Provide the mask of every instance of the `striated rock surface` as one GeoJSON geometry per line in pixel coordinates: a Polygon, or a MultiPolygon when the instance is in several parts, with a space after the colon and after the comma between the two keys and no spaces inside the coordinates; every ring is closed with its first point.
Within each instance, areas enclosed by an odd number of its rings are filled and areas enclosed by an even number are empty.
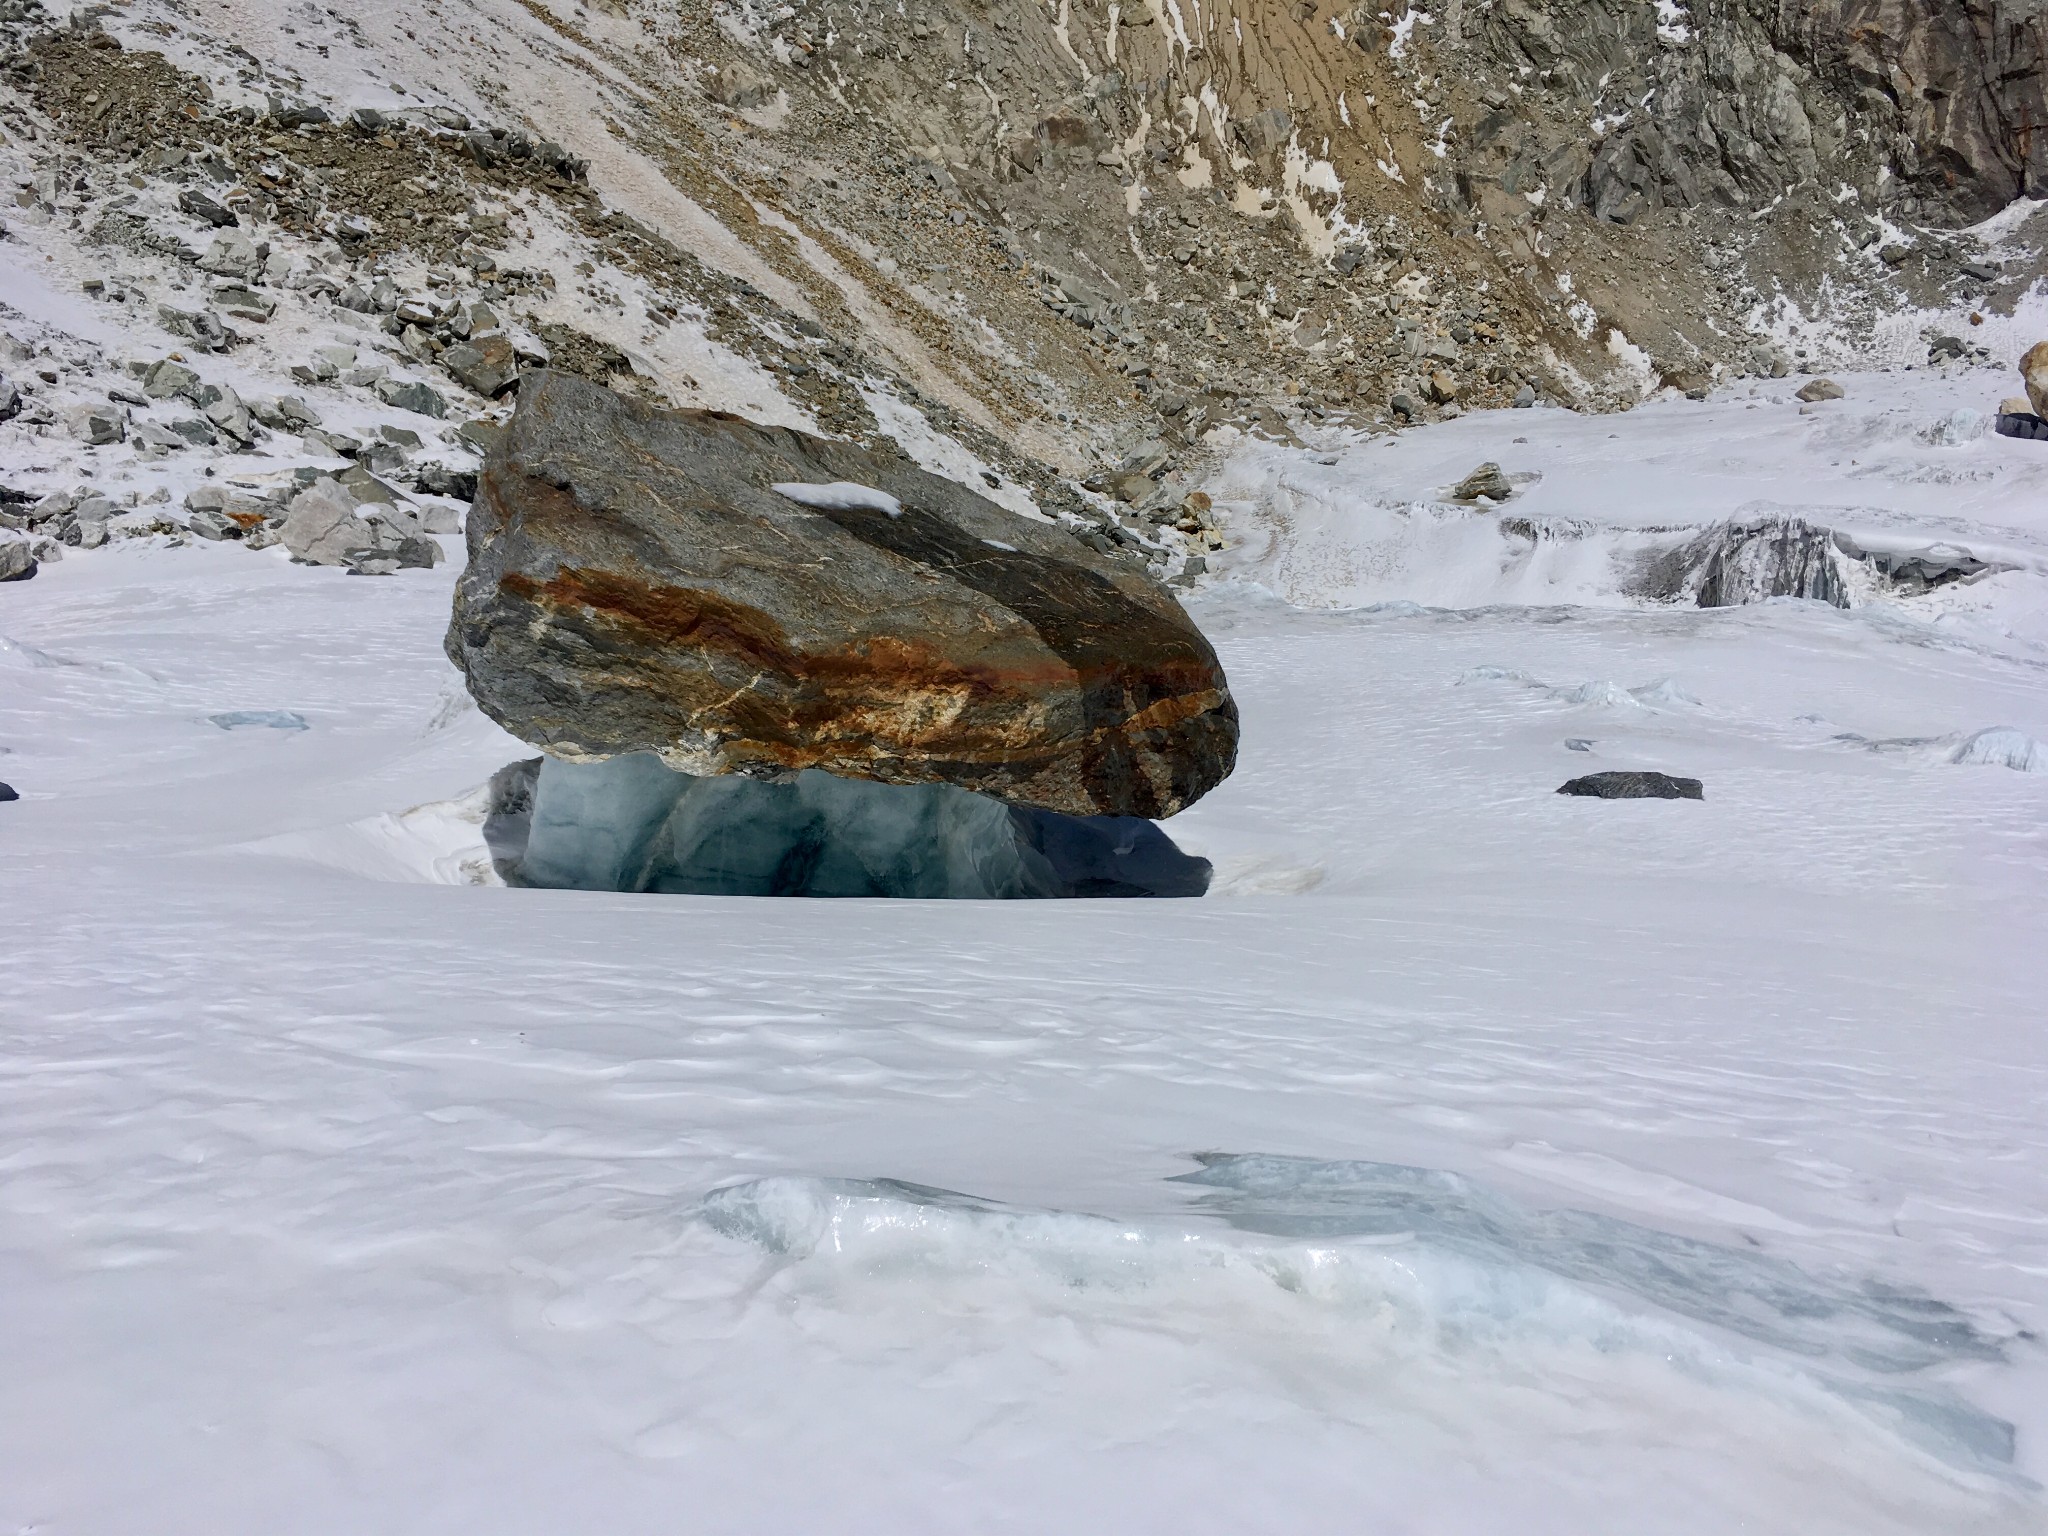
{"type": "Polygon", "coordinates": [[[543,372],[525,380],[511,425],[482,467],[447,647],[482,709],[515,734],[570,762],[651,750],[677,772],[782,779],[806,769],[897,784],[942,783],[1073,815],[1170,816],[1216,785],[1234,765],[1238,714],[1214,652],[1167,592],[1136,570],[1093,554],[1058,528],[1010,513],[904,459],[716,413],[659,411],[564,374],[543,372]]]}

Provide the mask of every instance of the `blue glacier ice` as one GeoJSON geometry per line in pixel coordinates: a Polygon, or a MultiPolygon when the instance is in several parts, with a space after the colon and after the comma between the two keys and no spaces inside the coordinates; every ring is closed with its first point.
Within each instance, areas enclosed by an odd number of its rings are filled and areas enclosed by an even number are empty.
{"type": "Polygon", "coordinates": [[[808,770],[780,783],[735,776],[697,777],[676,772],[648,752],[589,763],[543,759],[533,786],[525,845],[505,866],[515,883],[547,888],[705,895],[992,899],[1091,896],[1199,896],[1208,887],[1209,863],[1182,853],[1155,824],[1138,818],[1070,816],[1006,804],[950,785],[882,785],[808,770]]]}
{"type": "Polygon", "coordinates": [[[897,1180],[771,1176],[709,1191],[698,1210],[710,1228],[788,1264],[823,1258],[904,1286],[950,1275],[1004,1275],[1077,1307],[1094,1295],[1146,1295],[1166,1318],[1222,1276],[1271,1286],[1368,1330],[1395,1330],[1458,1358],[1481,1346],[1524,1357],[1558,1346],[1661,1359],[1680,1375],[1789,1402],[1817,1392],[1953,1466],[2016,1480],[2014,1426],[1962,1397],[1947,1378],[1956,1365],[2004,1361],[2008,1342],[1947,1302],[1868,1276],[1815,1274],[1767,1252],[1718,1244],[1593,1212],[1535,1206],[1452,1171],[1376,1162],[1212,1153],[1172,1182],[1197,1189],[1194,1210],[1221,1222],[1231,1235],[1160,1212],[1134,1218],[1014,1205],[897,1180]]]}
{"type": "Polygon", "coordinates": [[[296,731],[309,730],[309,724],[303,716],[294,711],[270,709],[266,710],[241,710],[218,713],[208,716],[209,722],[224,730],[232,730],[252,727],[296,731]]]}

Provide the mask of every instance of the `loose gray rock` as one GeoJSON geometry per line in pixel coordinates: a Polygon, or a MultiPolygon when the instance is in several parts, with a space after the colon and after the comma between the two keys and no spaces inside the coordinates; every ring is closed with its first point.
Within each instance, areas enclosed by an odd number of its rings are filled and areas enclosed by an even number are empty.
{"type": "Polygon", "coordinates": [[[330,118],[328,112],[316,103],[273,95],[268,98],[269,114],[280,128],[289,129],[328,122],[330,118]]]}
{"type": "Polygon", "coordinates": [[[518,379],[518,363],[511,340],[501,334],[482,337],[450,347],[440,356],[441,364],[455,377],[475,392],[488,398],[495,398],[513,385],[518,379]]]}
{"type": "Polygon", "coordinates": [[[11,582],[31,579],[37,574],[38,562],[34,557],[30,542],[22,539],[12,539],[0,543],[0,582],[11,582]]]}
{"type": "Polygon", "coordinates": [[[1484,498],[1494,501],[1507,501],[1514,493],[1513,486],[1499,464],[1490,461],[1477,466],[1452,489],[1451,499],[1462,502],[1472,502],[1484,498]]]}
{"type": "Polygon", "coordinates": [[[223,351],[228,344],[228,334],[219,319],[207,310],[187,311],[160,304],[157,308],[158,322],[173,334],[188,339],[205,351],[223,351]]]}
{"type": "Polygon", "coordinates": [[[331,479],[322,479],[292,498],[279,537],[294,558],[309,564],[344,565],[351,555],[376,548],[374,531],[356,516],[353,504],[342,487],[331,479]]]}
{"type": "Polygon", "coordinates": [[[402,538],[394,553],[399,568],[431,568],[445,561],[445,552],[438,540],[425,534],[415,534],[402,538]]]}
{"type": "Polygon", "coordinates": [[[452,469],[440,464],[430,463],[419,466],[414,475],[414,486],[424,494],[442,496],[467,502],[474,499],[476,493],[477,477],[474,471],[452,469]]]}
{"type": "Polygon", "coordinates": [[[438,419],[446,417],[447,407],[445,398],[427,384],[383,379],[374,384],[375,393],[382,402],[394,408],[406,410],[438,419]]]}
{"type": "Polygon", "coordinates": [[[277,412],[285,425],[301,429],[318,427],[322,421],[317,412],[303,400],[293,396],[284,396],[277,401],[277,412]]]}
{"type": "Polygon", "coordinates": [[[754,110],[773,102],[778,92],[778,87],[772,78],[743,62],[736,62],[722,67],[713,78],[710,93],[714,100],[734,110],[754,110]]]}
{"type": "Polygon", "coordinates": [[[177,397],[192,398],[202,383],[197,373],[177,362],[167,358],[152,364],[142,377],[143,393],[154,401],[177,397]]]}
{"type": "Polygon", "coordinates": [[[1573,779],[1560,787],[1556,793],[1572,796],[1612,799],[1651,798],[1703,800],[1703,783],[1699,779],[1677,777],[1654,771],[1607,771],[1573,779]]]}
{"type": "Polygon", "coordinates": [[[1805,403],[1815,403],[1842,399],[1846,395],[1841,386],[1832,379],[1823,377],[1812,380],[1796,392],[1796,398],[1805,403]]]}
{"type": "Polygon", "coordinates": [[[221,431],[242,445],[254,440],[255,430],[249,411],[237,392],[227,385],[206,385],[200,390],[195,398],[207,420],[221,431]]]}
{"type": "Polygon", "coordinates": [[[263,265],[263,258],[253,241],[231,221],[214,238],[198,265],[203,271],[220,276],[251,279],[259,275],[263,265]]]}
{"type": "Polygon", "coordinates": [[[231,317],[259,323],[267,322],[276,311],[276,301],[248,286],[238,283],[222,283],[211,291],[211,302],[231,317]]]}
{"type": "Polygon", "coordinates": [[[381,480],[359,459],[357,463],[342,471],[334,477],[359,506],[368,503],[381,503],[388,506],[397,504],[403,499],[394,487],[381,480]]]}
{"type": "Polygon", "coordinates": [[[123,441],[126,435],[126,414],[116,406],[87,404],[69,408],[64,413],[65,424],[72,436],[90,445],[101,446],[123,441]]]}
{"type": "Polygon", "coordinates": [[[186,188],[181,191],[178,198],[178,207],[188,215],[216,226],[225,227],[237,224],[237,215],[195,188],[186,188]]]}

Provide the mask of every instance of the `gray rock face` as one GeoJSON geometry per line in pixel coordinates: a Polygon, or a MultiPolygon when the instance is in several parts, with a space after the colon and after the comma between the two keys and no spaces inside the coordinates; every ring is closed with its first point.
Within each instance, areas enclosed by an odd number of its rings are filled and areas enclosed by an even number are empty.
{"type": "Polygon", "coordinates": [[[1843,608],[1851,606],[1844,565],[1849,558],[1835,533],[1794,516],[1777,516],[1734,521],[1712,527],[1658,560],[1637,589],[1639,595],[1668,600],[1690,600],[1702,608],[1730,607],[1762,602],[1774,597],[1810,598],[1843,608]]]}
{"type": "Polygon", "coordinates": [[[1654,798],[1704,800],[1702,780],[1673,776],[1653,771],[1609,771],[1575,778],[1562,785],[1556,793],[1571,796],[1613,799],[1634,798],[1654,798]]]}
{"type": "MultiPolygon", "coordinates": [[[[1683,47],[1661,47],[1668,19],[1655,7],[1618,0],[1516,0],[1483,10],[1476,37],[1489,75],[1530,64],[1571,89],[1600,85],[1640,100],[1651,86],[1658,93],[1630,122],[1595,146],[1522,142],[1509,158],[1551,172],[1575,169],[1582,203],[1600,219],[1627,225],[1646,209],[1736,203],[1828,172],[1862,185],[1882,160],[1891,163],[1890,193],[1910,211],[1947,224],[1969,224],[2048,186],[2048,143],[2034,126],[2048,120],[2048,14],[2026,0],[1743,0],[1685,8],[1683,47]]],[[[1481,123],[1476,136],[1516,141],[1504,114],[1501,124],[1481,123]]]]}
{"type": "Polygon", "coordinates": [[[784,779],[806,768],[892,783],[945,783],[1074,815],[1170,816],[1221,781],[1234,765],[1238,714],[1212,649],[1169,595],[1140,572],[1091,554],[1058,528],[1009,513],[903,459],[715,413],[658,411],[563,374],[529,375],[508,431],[486,460],[467,527],[470,562],[458,585],[447,647],[483,711],[520,737],[572,761],[651,750],[679,772],[784,779]],[[806,505],[772,488],[801,486],[806,505]]]}

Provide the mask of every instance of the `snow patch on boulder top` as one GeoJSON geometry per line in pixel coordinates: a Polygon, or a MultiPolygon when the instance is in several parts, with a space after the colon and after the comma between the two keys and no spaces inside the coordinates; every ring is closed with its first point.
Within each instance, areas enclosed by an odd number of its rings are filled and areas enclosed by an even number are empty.
{"type": "Polygon", "coordinates": [[[2004,1341],[1949,1304],[1869,1279],[1818,1278],[1783,1260],[1583,1211],[1536,1209],[1453,1172],[1395,1164],[1203,1153],[1200,1168],[1173,1181],[1202,1189],[1195,1206],[1220,1226],[1022,1207],[890,1179],[771,1177],[720,1188],[705,1196],[698,1213],[710,1228],[794,1266],[820,1268],[854,1285],[918,1291],[921,1308],[944,1309],[955,1287],[994,1285],[1023,1292],[1034,1304],[1081,1314],[1143,1296],[1147,1308],[1183,1316],[1221,1298],[1227,1329],[1261,1328],[1272,1310],[1364,1333],[1414,1362],[1489,1350],[1513,1358],[1539,1351],[1663,1361],[1677,1377],[1843,1419],[1843,1407],[1954,1467],[2010,1475],[2014,1430],[1927,1376],[1956,1362],[2002,1360],[2004,1341]]]}
{"type": "Polygon", "coordinates": [[[813,510],[878,511],[895,518],[902,516],[902,504],[898,498],[884,491],[857,483],[840,481],[818,484],[783,482],[772,485],[770,489],[813,510]]]}

